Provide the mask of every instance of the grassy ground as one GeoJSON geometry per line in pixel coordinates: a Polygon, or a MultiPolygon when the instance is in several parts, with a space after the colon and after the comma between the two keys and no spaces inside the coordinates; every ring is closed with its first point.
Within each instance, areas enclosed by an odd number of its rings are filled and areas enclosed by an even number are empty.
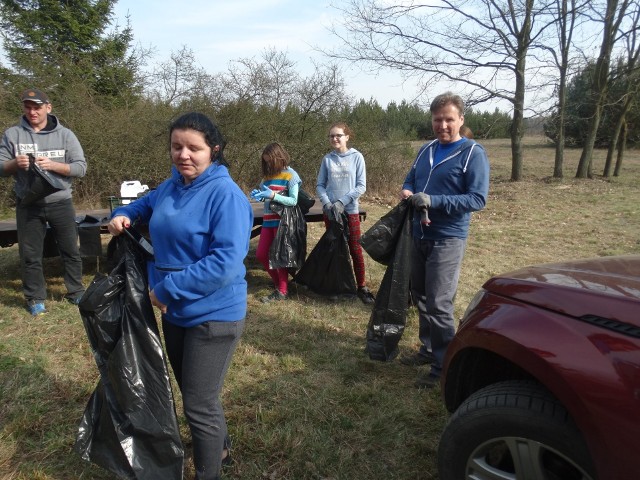
{"type": "MultiPolygon", "coordinates": [[[[364,336],[371,309],[354,300],[332,303],[305,292],[294,293],[288,302],[263,306],[258,299],[271,291],[268,277],[255,260],[255,239],[247,263],[250,289],[247,327],[226,381],[224,403],[234,446],[235,463],[225,476],[231,479],[437,479],[435,463],[439,434],[447,419],[438,391],[422,392],[411,387],[417,370],[394,363],[371,362],[364,353],[364,336]]],[[[490,275],[534,263],[604,255],[640,253],[640,152],[629,152],[621,177],[606,181],[600,178],[577,181],[573,178],[580,151],[568,151],[565,181],[550,180],[554,152],[539,139],[530,139],[525,150],[524,181],[510,183],[510,149],[507,141],[485,142],[492,166],[491,192],[487,208],[474,216],[456,304],[456,314],[459,319],[472,295],[490,275]]],[[[0,479],[106,479],[114,477],[99,468],[82,462],[72,451],[79,420],[97,379],[97,372],[76,307],[61,301],[64,293],[58,260],[46,261],[50,314],[32,319],[23,308],[16,246],[0,251],[0,479]]],[[[364,231],[395,204],[395,198],[368,193],[363,203],[368,213],[364,231]]],[[[416,312],[411,310],[401,347],[406,350],[416,345],[416,312]]],[[[369,284],[375,292],[382,277],[383,268],[367,258],[369,284]]],[[[89,283],[96,271],[104,269],[102,261],[85,261],[85,282],[89,283]]],[[[321,224],[309,224],[309,249],[322,234],[321,224]]],[[[593,172],[601,171],[605,152],[597,152],[593,172]]],[[[184,442],[189,442],[188,430],[180,413],[184,442]]],[[[185,479],[194,475],[188,460],[185,479]]]]}

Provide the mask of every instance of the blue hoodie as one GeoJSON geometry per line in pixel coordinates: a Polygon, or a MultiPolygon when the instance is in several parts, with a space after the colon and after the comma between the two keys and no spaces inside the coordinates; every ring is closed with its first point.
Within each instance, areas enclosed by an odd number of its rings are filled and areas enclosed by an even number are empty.
{"type": "Polygon", "coordinates": [[[359,197],[366,192],[366,168],[363,155],[357,150],[350,147],[345,153],[339,153],[334,150],[323,157],[317,179],[317,185],[316,190],[322,206],[339,201],[344,205],[347,214],[359,214],[359,197]]]}
{"type": "Polygon", "coordinates": [[[412,167],[407,175],[402,188],[414,193],[423,192],[430,196],[431,204],[427,212],[432,223],[427,226],[421,225],[418,213],[413,218],[413,234],[416,239],[435,240],[447,238],[467,238],[471,212],[483,209],[486,204],[489,186],[489,163],[483,147],[475,142],[464,138],[446,147],[452,151],[439,163],[435,162],[435,151],[439,144],[437,140],[422,146],[412,167]]]}
{"type": "Polygon", "coordinates": [[[247,289],[244,260],[248,252],[253,218],[252,208],[245,195],[229,176],[227,168],[215,163],[188,185],[184,185],[182,177],[174,167],[171,177],[150,193],[126,206],[117,208],[111,216],[125,215],[132,221],[149,224],[149,231],[155,254],[155,261],[149,262],[149,284],[159,301],[167,305],[166,320],[181,327],[190,327],[208,321],[237,321],[245,318],[247,305],[247,289]]]}

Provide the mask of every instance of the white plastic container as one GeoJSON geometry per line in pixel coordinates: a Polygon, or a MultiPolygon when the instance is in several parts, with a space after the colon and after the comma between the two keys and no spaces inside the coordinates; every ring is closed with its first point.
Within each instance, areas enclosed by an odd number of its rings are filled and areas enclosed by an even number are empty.
{"type": "Polygon", "coordinates": [[[140,181],[137,180],[133,181],[126,181],[121,184],[121,188],[120,195],[122,200],[122,204],[125,205],[129,204],[133,200],[134,200],[141,194],[149,190],[148,185],[142,185],[140,181]]]}

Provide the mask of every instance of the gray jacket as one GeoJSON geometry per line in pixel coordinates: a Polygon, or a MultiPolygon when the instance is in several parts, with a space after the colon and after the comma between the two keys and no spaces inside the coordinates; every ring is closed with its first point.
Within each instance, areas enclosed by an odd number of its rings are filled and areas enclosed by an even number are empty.
{"type": "MultiPolygon", "coordinates": [[[[55,127],[50,130],[35,132],[26,119],[22,117],[20,124],[9,128],[5,131],[0,146],[0,176],[9,176],[4,170],[4,163],[11,160],[18,155],[32,153],[36,156],[47,157],[54,161],[70,164],[70,176],[58,176],[67,188],[51,194],[44,198],[45,203],[52,203],[72,197],[72,178],[77,177],[82,177],[86,174],[87,165],[81,145],[73,132],[60,124],[57,118],[53,115],[49,115],[49,121],[54,123],[55,127]]],[[[14,188],[17,198],[22,199],[29,190],[28,171],[20,170],[13,174],[16,180],[14,188]]]]}

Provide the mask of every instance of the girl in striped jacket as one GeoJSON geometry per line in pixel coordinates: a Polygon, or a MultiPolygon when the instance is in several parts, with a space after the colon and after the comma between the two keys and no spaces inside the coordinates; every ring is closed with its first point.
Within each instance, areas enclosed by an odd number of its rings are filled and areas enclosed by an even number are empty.
{"type": "Polygon", "coordinates": [[[269,251],[276,234],[281,217],[270,209],[271,201],[287,206],[295,206],[298,201],[298,193],[301,182],[299,175],[289,165],[289,156],[285,149],[278,143],[271,143],[265,147],[262,153],[261,161],[263,177],[258,189],[252,191],[251,196],[254,200],[263,201],[264,205],[263,221],[256,256],[270,276],[274,284],[274,291],[260,300],[265,303],[287,299],[288,289],[288,272],[286,268],[270,269],[269,264],[269,251]]]}

